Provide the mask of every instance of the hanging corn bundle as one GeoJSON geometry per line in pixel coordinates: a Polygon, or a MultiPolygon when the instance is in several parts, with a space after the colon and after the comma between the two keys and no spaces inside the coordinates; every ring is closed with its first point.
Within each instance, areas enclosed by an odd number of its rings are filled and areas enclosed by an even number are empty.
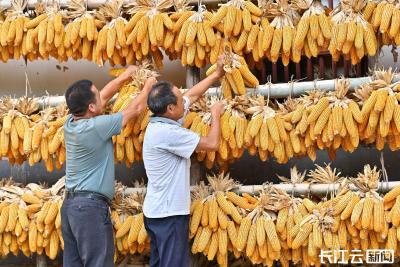
{"type": "Polygon", "coordinates": [[[36,59],[39,56],[44,59],[48,59],[50,55],[60,61],[67,61],[67,56],[63,45],[64,33],[63,17],[65,16],[65,12],[60,10],[58,4],[49,4],[44,6],[36,6],[36,17],[26,22],[24,26],[25,36],[26,39],[22,48],[23,53],[30,60],[36,59]]]}
{"type": "MultiPolygon", "coordinates": [[[[212,27],[209,25],[212,14],[206,10],[205,6],[201,5],[198,8],[197,12],[193,13],[183,24],[179,31],[178,35],[176,51],[180,51],[182,65],[196,66],[196,67],[200,68],[205,66],[211,56],[211,51],[216,43],[216,36],[212,27]]],[[[177,23],[175,25],[178,29],[177,23]]]]}
{"type": "Polygon", "coordinates": [[[183,45],[179,45],[178,40],[179,34],[183,27],[183,24],[196,12],[192,10],[193,6],[188,5],[191,3],[187,0],[177,0],[173,2],[173,6],[175,11],[170,14],[169,19],[173,22],[173,27],[172,31],[168,31],[166,32],[163,44],[163,48],[168,56],[170,60],[175,60],[179,58],[182,51],[183,45]]]}
{"type": "MultiPolygon", "coordinates": [[[[118,162],[125,161],[129,167],[133,162],[141,159],[142,144],[143,142],[145,130],[150,119],[151,113],[148,109],[145,109],[136,119],[128,122],[126,126],[122,129],[120,134],[113,137],[115,156],[115,160],[118,162]]],[[[112,107],[112,112],[115,113],[120,112],[126,108],[143,87],[147,79],[151,77],[156,77],[159,75],[151,62],[144,60],[138,67],[136,71],[132,74],[131,81],[124,85],[121,89],[112,107]]],[[[122,69],[118,72],[122,73],[125,69],[122,69]]]]}
{"type": "MultiPolygon", "coordinates": [[[[225,73],[224,77],[222,78],[221,85],[222,91],[224,98],[230,99],[234,95],[242,95],[246,94],[246,86],[253,88],[258,87],[259,83],[256,77],[252,73],[247,66],[244,58],[238,55],[231,52],[229,46],[225,46],[224,51],[224,59],[223,61],[225,73]]],[[[211,74],[218,68],[216,63],[207,70],[206,76],[211,74]]]]}
{"type": "MultiPolygon", "coordinates": [[[[0,109],[2,112],[3,126],[0,133],[1,156],[8,157],[11,164],[17,163],[18,164],[22,164],[26,158],[32,151],[28,149],[24,149],[24,142],[28,144],[28,137],[31,137],[30,131],[31,129],[30,115],[37,112],[39,107],[37,103],[31,99],[26,97],[21,98],[15,101],[8,97],[7,97],[2,100],[0,109]]],[[[31,138],[29,142],[33,142],[31,138]]]]}
{"type": "Polygon", "coordinates": [[[365,7],[366,3],[364,0],[354,0],[350,1],[342,1],[331,14],[331,19],[333,24],[332,31],[332,37],[328,48],[333,58],[333,60],[338,61],[342,52],[346,60],[351,60],[351,63],[354,65],[360,62],[364,55],[373,56],[376,54],[378,46],[376,37],[372,25],[363,18],[361,11],[365,7]]]}
{"type": "Polygon", "coordinates": [[[249,26],[246,26],[247,30],[243,28],[238,36],[232,37],[229,39],[232,44],[233,51],[237,54],[242,56],[249,53],[249,57],[255,62],[259,62],[263,58],[265,53],[269,50],[272,40],[274,28],[270,24],[268,20],[268,12],[272,5],[271,1],[259,1],[258,5],[262,15],[258,18],[256,17],[253,22],[254,24],[250,23],[249,26]]]}
{"type": "Polygon", "coordinates": [[[334,158],[335,152],[340,147],[349,152],[354,151],[358,146],[360,139],[357,126],[363,122],[363,118],[357,104],[346,96],[349,88],[349,81],[345,79],[336,80],[335,87],[335,91],[327,93],[326,96],[322,97],[315,106],[313,106],[307,118],[308,128],[306,132],[306,145],[311,142],[316,144],[317,148],[321,149],[328,148],[330,157],[334,158]]]}
{"type": "Polygon", "coordinates": [[[400,140],[398,136],[400,124],[399,115],[398,115],[400,111],[398,101],[400,98],[398,91],[399,87],[398,83],[394,83],[393,80],[395,74],[390,67],[387,71],[381,70],[374,70],[372,77],[372,82],[363,85],[358,89],[356,89],[355,96],[361,101],[362,107],[361,112],[364,119],[362,124],[359,125],[360,136],[367,144],[375,143],[377,150],[383,150],[386,141],[387,141],[390,149],[393,150],[397,150],[400,145],[400,140]]]}
{"type": "Polygon", "coordinates": [[[195,188],[193,195],[194,200],[191,206],[191,218],[189,226],[190,232],[190,238],[193,238],[192,253],[203,253],[209,261],[216,259],[220,266],[226,266],[228,261],[228,251],[234,251],[237,240],[237,231],[242,219],[242,210],[249,209],[253,207],[246,199],[230,191],[239,185],[237,182],[230,178],[229,174],[220,173],[222,174],[207,177],[211,186],[207,186],[202,183],[195,188]]]}
{"type": "Polygon", "coordinates": [[[150,253],[150,239],[144,225],[143,205],[146,187],[143,183],[135,182],[134,187],[138,191],[134,193],[128,194],[125,193],[126,187],[120,183],[116,183],[116,189],[114,198],[111,205],[112,212],[111,213],[111,217],[114,228],[113,226],[116,247],[114,260],[117,260],[119,256],[128,255],[141,254],[145,255],[150,253]]]}
{"type": "Polygon", "coordinates": [[[17,184],[14,184],[11,180],[1,184],[0,191],[4,197],[0,205],[0,230],[2,237],[1,254],[6,257],[11,251],[16,257],[21,250],[25,256],[29,257],[34,253],[40,255],[44,254],[54,260],[63,247],[63,241],[61,233],[61,218],[60,209],[62,202],[61,197],[57,195],[64,186],[63,180],[59,180],[52,188],[44,188],[36,184],[29,184],[24,188],[17,184]]]}
{"type": "Polygon", "coordinates": [[[281,56],[282,60],[285,67],[289,64],[292,53],[292,49],[293,39],[296,33],[295,26],[298,22],[300,17],[294,6],[290,4],[287,0],[277,0],[269,10],[269,14],[275,16],[270,25],[270,26],[274,28],[273,34],[269,51],[267,51],[267,55],[273,63],[276,63],[281,56]]]}
{"type": "Polygon", "coordinates": [[[168,0],[158,1],[140,0],[128,5],[128,9],[127,13],[133,15],[126,25],[125,30],[127,37],[126,44],[132,48],[130,50],[135,51],[136,60],[141,61],[147,56],[152,55],[155,62],[158,67],[162,67],[162,62],[163,56],[158,47],[163,47],[166,38],[172,38],[171,31],[173,30],[174,24],[166,12],[172,5],[171,1],[168,0]]]}
{"type": "Polygon", "coordinates": [[[113,0],[113,1],[106,3],[100,7],[96,14],[96,18],[105,24],[99,32],[95,50],[95,57],[94,59],[99,66],[103,65],[105,60],[109,60],[111,65],[125,65],[125,58],[129,58],[129,64],[134,64],[133,55],[128,56],[128,53],[133,53],[132,49],[129,48],[124,30],[127,22],[122,16],[122,10],[123,0],[113,0]]]}
{"type": "Polygon", "coordinates": [[[222,33],[224,38],[235,37],[240,35],[243,31],[250,32],[253,23],[259,20],[259,18],[262,14],[261,9],[250,1],[240,0],[231,0],[224,4],[220,4],[218,11],[214,15],[210,22],[210,26],[213,27],[222,33]]]}
{"type": "Polygon", "coordinates": [[[263,161],[267,160],[269,154],[273,155],[279,163],[284,163],[288,161],[289,157],[292,157],[294,153],[292,144],[288,134],[288,131],[285,127],[285,122],[281,113],[276,111],[270,107],[268,101],[265,100],[263,96],[260,96],[252,102],[252,106],[245,112],[252,115],[252,116],[245,134],[246,143],[249,147],[250,154],[254,154],[258,150],[259,157],[263,161]]]}
{"type": "Polygon", "coordinates": [[[332,27],[330,19],[326,14],[326,6],[325,8],[319,0],[301,0],[299,1],[295,1],[295,6],[300,9],[305,10],[297,26],[297,30],[294,39],[292,50],[293,55],[292,57],[293,61],[297,63],[300,62],[302,51],[308,58],[317,57],[320,51],[327,50],[332,34],[331,29],[332,27]]]}
{"type": "Polygon", "coordinates": [[[65,36],[63,40],[64,48],[60,48],[59,53],[63,49],[68,57],[74,56],[83,58],[92,61],[96,61],[96,42],[98,38],[98,27],[103,27],[104,21],[97,20],[95,17],[95,11],[87,11],[87,4],[81,0],[71,0],[68,9],[68,18],[72,21],[66,25],[65,32],[65,36]]]}
{"type": "Polygon", "coordinates": [[[400,1],[380,1],[376,6],[376,2],[368,2],[367,6],[364,11],[365,17],[370,16],[370,22],[373,26],[376,32],[378,32],[382,34],[383,45],[390,45],[393,41],[396,45],[400,45],[400,37],[399,33],[400,21],[400,1]]]}
{"type": "Polygon", "coordinates": [[[24,26],[29,20],[23,12],[28,2],[24,0],[15,0],[11,2],[11,6],[6,12],[6,16],[0,28],[0,41],[1,59],[3,62],[7,62],[9,58],[13,58],[18,59],[22,56],[22,47],[24,39],[24,26]]]}

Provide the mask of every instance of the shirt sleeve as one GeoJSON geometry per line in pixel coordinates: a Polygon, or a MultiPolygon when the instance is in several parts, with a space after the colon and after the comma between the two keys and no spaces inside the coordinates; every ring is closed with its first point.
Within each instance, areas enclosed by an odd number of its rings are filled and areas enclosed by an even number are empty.
{"type": "Polygon", "coordinates": [[[113,135],[117,135],[121,132],[122,126],[122,120],[123,120],[121,111],[120,112],[110,115],[103,115],[95,117],[94,127],[102,139],[106,140],[110,139],[113,135]]]}
{"type": "Polygon", "coordinates": [[[159,145],[159,148],[167,150],[167,151],[183,158],[189,159],[194,152],[200,140],[200,136],[198,134],[191,131],[185,128],[179,127],[175,129],[171,130],[166,141],[159,145]]]}
{"type": "Polygon", "coordinates": [[[178,120],[178,123],[182,125],[186,116],[187,115],[189,111],[190,105],[191,104],[190,101],[189,97],[185,96],[183,96],[184,114],[182,118],[178,120]]]}

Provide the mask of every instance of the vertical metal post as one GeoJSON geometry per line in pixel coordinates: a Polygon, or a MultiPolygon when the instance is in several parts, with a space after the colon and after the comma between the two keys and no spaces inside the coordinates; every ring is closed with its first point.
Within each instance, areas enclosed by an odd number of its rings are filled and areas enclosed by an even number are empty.
{"type": "Polygon", "coordinates": [[[314,76],[313,67],[312,59],[307,59],[307,79],[308,81],[312,81],[314,80],[314,76]]]}
{"type": "Polygon", "coordinates": [[[47,264],[46,257],[43,253],[42,255],[37,255],[36,258],[36,266],[39,267],[47,267],[47,264]]]}
{"type": "MultiPolygon", "coordinates": [[[[195,67],[189,67],[189,65],[186,69],[186,86],[187,88],[191,88],[200,81],[200,69],[195,67]]],[[[202,169],[200,164],[194,157],[191,161],[190,176],[190,185],[194,185],[200,182],[202,175],[202,169]]],[[[198,267],[200,266],[197,259],[195,258],[193,254],[190,254],[190,267],[198,267]]]]}
{"type": "Polygon", "coordinates": [[[300,63],[296,63],[295,65],[296,73],[296,79],[301,79],[302,77],[301,71],[301,67],[300,63]]]}
{"type": "Polygon", "coordinates": [[[323,55],[321,55],[318,57],[319,61],[319,73],[318,78],[323,79],[325,78],[325,59],[323,55]]]}
{"type": "Polygon", "coordinates": [[[188,89],[192,87],[200,81],[200,69],[196,67],[192,67],[188,66],[186,68],[186,86],[188,89]]]}

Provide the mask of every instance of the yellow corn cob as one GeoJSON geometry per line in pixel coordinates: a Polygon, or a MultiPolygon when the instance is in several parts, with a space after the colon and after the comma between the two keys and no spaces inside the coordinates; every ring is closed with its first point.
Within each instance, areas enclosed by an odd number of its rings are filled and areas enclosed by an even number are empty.
{"type": "Polygon", "coordinates": [[[257,226],[254,224],[253,223],[250,227],[249,233],[247,238],[246,247],[246,255],[250,258],[253,254],[256,248],[257,244],[257,226]]]}
{"type": "Polygon", "coordinates": [[[238,251],[243,251],[246,245],[247,240],[249,233],[251,225],[251,221],[250,217],[246,217],[242,219],[238,233],[238,234],[236,242],[236,247],[238,251]]]}
{"type": "Polygon", "coordinates": [[[227,192],[226,195],[229,201],[233,203],[235,205],[241,208],[246,209],[251,209],[252,207],[252,205],[244,198],[238,195],[234,192],[227,192]]]}
{"type": "Polygon", "coordinates": [[[296,48],[301,49],[302,49],[304,44],[305,38],[306,38],[310,23],[310,17],[302,17],[299,22],[296,33],[294,44],[296,48]]]}
{"type": "Polygon", "coordinates": [[[46,215],[44,222],[46,225],[49,224],[53,223],[57,215],[58,211],[58,203],[56,202],[52,202],[46,215]]]}
{"type": "Polygon", "coordinates": [[[379,31],[382,33],[386,33],[386,32],[389,28],[389,27],[394,9],[395,8],[392,3],[387,3],[384,7],[383,9],[382,16],[380,23],[380,26],[379,31]]]}
{"type": "Polygon", "coordinates": [[[128,216],[121,226],[118,230],[116,234],[115,238],[121,238],[129,232],[132,225],[134,218],[133,216],[128,216]]]}
{"type": "Polygon", "coordinates": [[[209,200],[210,201],[209,206],[209,226],[212,230],[213,229],[217,230],[218,226],[218,205],[216,200],[215,197],[214,197],[209,200]]]}
{"type": "Polygon", "coordinates": [[[264,245],[265,241],[266,235],[264,227],[265,221],[264,223],[265,219],[262,217],[258,217],[256,223],[256,229],[257,245],[260,247],[264,245]]]}
{"type": "Polygon", "coordinates": [[[331,29],[331,25],[330,25],[328,17],[323,13],[319,15],[318,16],[318,20],[320,28],[321,31],[325,39],[331,39],[332,34],[331,29]]]}
{"type": "Polygon", "coordinates": [[[272,220],[273,219],[267,218],[268,219],[264,220],[264,228],[266,232],[266,237],[267,235],[268,239],[272,246],[273,251],[275,251],[277,252],[281,250],[281,246],[277,235],[275,225],[272,220]]]}
{"type": "Polygon", "coordinates": [[[197,251],[199,252],[203,252],[209,242],[210,238],[211,238],[212,232],[210,228],[206,227],[202,229],[202,232],[199,238],[199,242],[197,247],[197,251]]]}
{"type": "Polygon", "coordinates": [[[373,228],[375,232],[379,232],[382,230],[384,222],[384,205],[382,200],[376,200],[374,201],[373,212],[373,228]]]}
{"type": "Polygon", "coordinates": [[[365,28],[363,37],[366,48],[368,55],[369,56],[373,56],[376,54],[377,48],[377,41],[376,36],[373,29],[371,25],[367,25],[367,27],[365,28]]]}
{"type": "Polygon", "coordinates": [[[212,234],[210,244],[209,242],[208,250],[207,247],[204,251],[204,254],[206,254],[209,261],[212,261],[216,255],[218,251],[218,242],[219,242],[218,238],[218,234],[216,232],[212,234]]]}
{"type": "Polygon", "coordinates": [[[218,250],[222,255],[226,255],[227,254],[228,244],[228,235],[227,230],[224,230],[219,228],[218,231],[218,250]]]}
{"type": "Polygon", "coordinates": [[[197,205],[196,205],[191,218],[190,227],[190,233],[195,234],[197,231],[200,224],[201,218],[202,220],[202,215],[204,206],[201,202],[200,200],[196,200],[197,205]]]}

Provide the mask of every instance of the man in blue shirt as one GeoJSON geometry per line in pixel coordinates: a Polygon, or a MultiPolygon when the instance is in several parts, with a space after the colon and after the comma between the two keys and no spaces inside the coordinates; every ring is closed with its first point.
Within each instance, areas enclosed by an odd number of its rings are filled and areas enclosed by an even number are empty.
{"type": "Polygon", "coordinates": [[[100,91],[88,80],[78,81],[70,86],[65,94],[67,104],[71,114],[64,126],[64,134],[66,149],[66,196],[61,210],[62,224],[62,233],[64,241],[64,266],[68,267],[83,266],[88,267],[113,266],[114,246],[112,227],[110,216],[109,204],[114,195],[114,152],[112,140],[112,136],[119,134],[122,128],[131,120],[138,116],[146,106],[146,100],[152,86],[157,81],[153,78],[148,79],[139,95],[121,112],[110,115],[101,115],[107,103],[119,90],[137,68],[131,65],[123,74],[109,83],[100,91]]]}
{"type": "Polygon", "coordinates": [[[222,64],[222,58],[220,56],[217,69],[214,73],[191,88],[183,95],[178,88],[167,82],[157,82],[148,96],[148,106],[154,115],[150,120],[145,134],[143,146],[143,158],[148,180],[147,191],[144,203],[144,223],[151,240],[150,267],[187,267],[189,263],[189,234],[190,192],[190,158],[194,151],[217,151],[219,147],[220,129],[220,117],[224,110],[223,102],[218,102],[211,107],[212,120],[209,134],[202,137],[191,131],[182,127],[181,123],[191,104],[197,101],[206,91],[210,86],[224,75],[222,64]]]}

